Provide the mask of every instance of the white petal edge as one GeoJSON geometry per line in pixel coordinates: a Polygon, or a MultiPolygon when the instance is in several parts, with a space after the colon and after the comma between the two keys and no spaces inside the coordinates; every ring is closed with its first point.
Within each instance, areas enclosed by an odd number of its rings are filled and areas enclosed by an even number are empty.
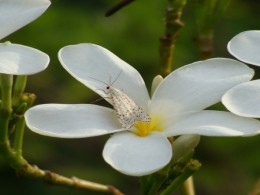
{"type": "Polygon", "coordinates": [[[66,104],[43,104],[30,108],[25,114],[25,120],[27,125],[29,129],[36,133],[47,136],[63,138],[80,138],[96,136],[117,132],[123,130],[120,125],[117,121],[114,115],[113,110],[105,107],[95,105],[87,104],[76,104],[72,105],[66,104]]]}
{"type": "Polygon", "coordinates": [[[48,8],[51,3],[49,0],[1,0],[0,5],[0,39],[1,39],[26,25],[34,20],[44,13],[44,11],[48,8]]]}
{"type": "Polygon", "coordinates": [[[112,166],[115,169],[124,174],[132,176],[141,176],[150,174],[159,170],[168,164],[171,159],[172,155],[172,149],[171,145],[165,136],[161,134],[157,133],[150,134],[149,136],[144,137],[140,137],[130,132],[115,133],[106,143],[103,152],[103,156],[106,162],[112,166]]]}
{"type": "Polygon", "coordinates": [[[242,32],[237,35],[231,39],[227,46],[229,53],[238,59],[246,63],[248,63],[254,65],[260,66],[260,54],[259,56],[260,48],[260,31],[258,30],[250,30],[252,31],[248,31],[242,32]]]}
{"type": "Polygon", "coordinates": [[[156,89],[152,97],[151,104],[151,111],[152,115],[163,115],[164,117],[202,110],[220,101],[223,94],[232,87],[243,82],[249,81],[253,77],[254,73],[253,69],[238,61],[225,58],[213,58],[208,60],[193,63],[180,68],[173,72],[164,79],[156,89]]]}
{"type": "Polygon", "coordinates": [[[64,68],[76,79],[103,97],[108,101],[107,94],[103,91],[106,89],[107,85],[111,85],[127,94],[137,105],[141,107],[147,112],[148,105],[150,98],[144,82],[141,76],[138,71],[128,64],[106,49],[100,46],[93,44],[84,43],[76,45],[70,45],[65,47],[60,50],[58,56],[61,63],[64,68]]]}
{"type": "Polygon", "coordinates": [[[170,120],[165,132],[167,136],[172,136],[188,134],[195,134],[207,136],[252,136],[260,133],[260,121],[254,119],[241,117],[236,115],[229,112],[205,110],[200,112],[195,113],[184,116],[176,123],[170,125],[170,120]]]}
{"type": "Polygon", "coordinates": [[[247,82],[236,86],[227,91],[222,98],[222,102],[228,110],[240,116],[258,118],[260,118],[260,80],[255,80],[253,81],[247,82]]]}
{"type": "Polygon", "coordinates": [[[48,65],[50,60],[48,55],[36,49],[30,47],[17,44],[5,43],[0,43],[0,73],[15,75],[29,75],[37,73],[42,71],[46,69],[48,65]]]}

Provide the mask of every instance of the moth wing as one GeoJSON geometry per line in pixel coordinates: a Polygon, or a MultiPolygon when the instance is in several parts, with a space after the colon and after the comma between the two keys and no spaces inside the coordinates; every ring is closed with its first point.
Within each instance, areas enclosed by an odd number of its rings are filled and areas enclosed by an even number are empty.
{"type": "Polygon", "coordinates": [[[132,116],[132,111],[133,107],[135,104],[133,100],[129,98],[126,94],[119,90],[115,88],[111,88],[113,100],[113,105],[118,117],[119,122],[121,123],[123,127],[127,129],[131,128],[134,124],[135,120],[135,116],[133,114],[132,116]]]}
{"type": "Polygon", "coordinates": [[[133,113],[136,117],[136,121],[149,122],[151,121],[151,119],[148,114],[146,114],[144,110],[140,107],[139,107],[137,104],[135,108],[134,106],[132,113],[133,111],[133,113]]]}
{"type": "Polygon", "coordinates": [[[121,123],[123,127],[128,129],[132,127],[136,121],[149,122],[151,121],[151,118],[145,113],[143,109],[136,104],[135,103],[132,99],[128,97],[125,93],[115,88],[111,88],[111,95],[114,108],[116,111],[118,118],[119,122],[121,123]]]}

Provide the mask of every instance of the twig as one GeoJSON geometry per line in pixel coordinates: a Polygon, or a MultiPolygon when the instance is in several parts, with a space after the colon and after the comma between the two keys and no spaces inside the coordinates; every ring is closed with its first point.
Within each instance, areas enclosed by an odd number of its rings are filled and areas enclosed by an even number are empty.
{"type": "Polygon", "coordinates": [[[9,163],[16,171],[19,175],[22,175],[28,177],[45,181],[49,183],[64,186],[70,187],[87,190],[93,190],[97,191],[106,192],[115,195],[123,195],[123,193],[113,186],[100,184],[88,181],[74,177],[69,178],[50,171],[48,170],[43,170],[38,167],[34,165],[29,164],[24,158],[16,154],[11,148],[9,144],[10,143],[1,143],[0,146],[0,153],[5,156],[9,163]]]}
{"type": "Polygon", "coordinates": [[[112,15],[118,11],[134,1],[135,0],[121,0],[121,1],[108,10],[105,14],[106,17],[108,17],[112,15]]]}
{"type": "Polygon", "coordinates": [[[169,74],[172,70],[172,56],[175,44],[179,30],[183,27],[183,23],[180,19],[182,14],[183,9],[186,3],[186,0],[168,0],[168,7],[166,8],[165,29],[165,33],[164,35],[160,37],[160,47],[159,51],[160,57],[160,75],[165,76],[169,74]]]}

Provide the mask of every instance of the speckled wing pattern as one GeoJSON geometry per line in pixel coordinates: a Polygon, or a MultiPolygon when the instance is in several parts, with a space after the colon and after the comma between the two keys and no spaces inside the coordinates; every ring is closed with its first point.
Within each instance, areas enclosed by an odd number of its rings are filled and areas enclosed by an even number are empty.
{"type": "Polygon", "coordinates": [[[112,104],[116,112],[119,122],[122,124],[123,128],[129,129],[133,127],[133,126],[136,121],[149,122],[151,121],[151,118],[146,114],[142,108],[138,106],[135,102],[122,91],[113,87],[114,86],[108,85],[106,89],[107,89],[106,94],[107,94],[111,104],[112,104]]]}

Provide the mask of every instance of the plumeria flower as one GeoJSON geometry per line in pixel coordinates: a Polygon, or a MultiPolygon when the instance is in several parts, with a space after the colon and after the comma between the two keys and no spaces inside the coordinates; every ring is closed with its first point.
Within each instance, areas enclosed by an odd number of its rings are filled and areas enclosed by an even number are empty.
{"type": "MultiPolygon", "coordinates": [[[[13,44],[9,42],[4,43],[0,43],[0,73],[6,74],[17,75],[28,75],[36,73],[41,71],[45,69],[49,62],[49,57],[44,53],[40,51],[33,48],[17,44],[13,44]]],[[[47,9],[50,4],[50,0],[0,0],[0,40],[17,30],[31,22],[37,18],[47,9]]]]}
{"type": "MultiPolygon", "coordinates": [[[[260,80],[255,80],[246,82],[235,87],[231,89],[223,96],[222,101],[226,108],[232,112],[238,115],[246,117],[260,118],[260,80]]],[[[231,40],[228,44],[228,51],[234,56],[238,59],[246,63],[258,66],[260,66],[260,30],[252,30],[251,31],[247,31],[240,33],[231,39],[231,40]]]]}
{"type": "MultiPolygon", "coordinates": [[[[260,122],[254,119],[243,118],[227,112],[208,110],[204,109],[220,101],[222,95],[233,86],[251,79],[254,73],[250,68],[240,62],[231,59],[219,58],[196,62],[185,66],[171,73],[157,87],[150,98],[144,82],[138,71],[106,49],[100,46],[92,44],[81,44],[63,47],[59,52],[59,59],[63,67],[76,79],[111,103],[106,90],[109,85],[121,91],[134,101],[152,120],[144,122],[137,120],[131,128],[123,128],[115,111],[111,108],[90,104],[67,105],[63,104],[44,104],[33,107],[25,113],[26,124],[33,132],[48,136],[64,138],[81,138],[114,133],[105,144],[103,154],[105,161],[117,170],[127,175],[138,176],[150,174],[157,171],[167,165],[174,154],[171,145],[167,137],[189,134],[194,134],[210,136],[245,136],[257,133],[260,128],[260,122]]],[[[127,103],[122,101],[122,109],[127,109],[127,103]]]]}

